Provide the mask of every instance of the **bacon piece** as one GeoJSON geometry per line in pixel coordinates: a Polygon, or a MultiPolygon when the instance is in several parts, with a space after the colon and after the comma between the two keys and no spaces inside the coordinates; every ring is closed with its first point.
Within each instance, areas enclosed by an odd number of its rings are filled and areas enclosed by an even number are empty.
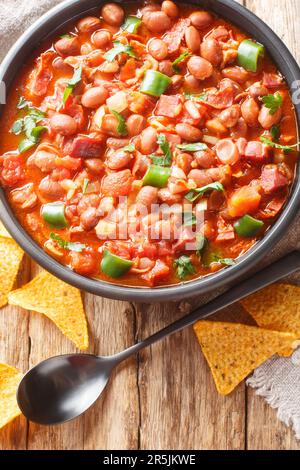
{"type": "Polygon", "coordinates": [[[215,92],[209,93],[205,101],[205,104],[217,109],[224,109],[229,107],[233,105],[234,99],[234,91],[232,87],[226,87],[228,88],[221,89],[215,92]]]}
{"type": "Polygon", "coordinates": [[[171,30],[164,35],[163,39],[166,44],[167,42],[168,48],[168,53],[171,54],[177,53],[180,47],[180,46],[185,34],[186,28],[190,26],[192,21],[188,18],[184,18],[186,19],[181,19],[177,22],[174,25],[171,30]]]}
{"type": "Polygon", "coordinates": [[[217,228],[218,234],[215,240],[216,243],[221,243],[231,241],[235,239],[235,232],[233,226],[230,224],[226,223],[224,219],[220,216],[219,215],[217,222],[217,228]]]}
{"type": "Polygon", "coordinates": [[[95,137],[80,135],[74,139],[69,148],[65,149],[71,157],[88,158],[93,158],[101,156],[104,148],[104,142],[102,137],[95,137]]]}
{"type": "Polygon", "coordinates": [[[245,157],[252,160],[258,161],[262,161],[267,158],[268,158],[270,150],[270,148],[262,143],[263,142],[255,141],[251,141],[249,142],[248,142],[244,149],[244,157],[245,157]]]}
{"type": "Polygon", "coordinates": [[[276,88],[281,86],[282,84],[283,86],[283,79],[280,75],[273,73],[268,73],[264,72],[263,75],[262,85],[268,88],[276,88]]]}
{"type": "Polygon", "coordinates": [[[181,97],[177,95],[161,95],[160,99],[159,100],[155,109],[155,115],[173,118],[177,117],[181,112],[183,106],[181,97]]]}
{"type": "Polygon", "coordinates": [[[265,165],[262,171],[261,178],[261,182],[263,190],[268,194],[275,192],[280,189],[288,185],[288,180],[285,175],[281,173],[277,165],[265,165]]]}
{"type": "Polygon", "coordinates": [[[120,196],[125,196],[129,194],[131,190],[133,179],[132,175],[129,169],[111,173],[104,178],[102,184],[102,193],[107,196],[117,197],[120,196]]]}
{"type": "Polygon", "coordinates": [[[157,260],[156,261],[155,266],[147,273],[141,276],[150,286],[153,286],[159,282],[159,281],[164,279],[169,275],[170,271],[170,267],[164,262],[159,259],[157,260]]]}
{"type": "Polygon", "coordinates": [[[182,229],[177,241],[173,245],[172,247],[175,252],[184,250],[187,248],[187,244],[194,243],[196,239],[195,233],[193,233],[193,231],[191,227],[187,227],[182,229]]]}
{"type": "Polygon", "coordinates": [[[276,217],[278,214],[282,209],[286,201],[286,196],[277,196],[279,197],[274,197],[266,206],[265,208],[260,210],[258,213],[258,218],[263,219],[270,219],[276,217]]]}
{"type": "Polygon", "coordinates": [[[53,74],[51,68],[51,64],[53,60],[56,55],[53,51],[48,51],[40,55],[38,60],[36,70],[35,68],[31,76],[27,87],[30,95],[38,97],[42,97],[46,95],[49,85],[53,77],[53,74]]]}

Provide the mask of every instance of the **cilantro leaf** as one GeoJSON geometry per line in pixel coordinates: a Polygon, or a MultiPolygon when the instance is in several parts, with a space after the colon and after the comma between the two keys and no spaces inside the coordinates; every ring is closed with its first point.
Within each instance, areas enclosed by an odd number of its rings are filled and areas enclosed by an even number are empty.
{"type": "Polygon", "coordinates": [[[70,39],[73,37],[69,34],[63,34],[59,36],[61,37],[59,38],[64,39],[70,39]]]}
{"type": "Polygon", "coordinates": [[[79,67],[75,69],[73,76],[69,81],[67,86],[64,91],[63,99],[63,103],[67,103],[66,102],[69,97],[73,92],[76,85],[79,84],[82,79],[82,65],[79,66],[79,67]]]}
{"type": "Polygon", "coordinates": [[[65,240],[64,240],[58,235],[52,232],[51,234],[50,232],[50,238],[55,241],[56,241],[59,246],[64,249],[71,250],[69,251],[82,252],[86,247],[86,245],[78,242],[69,242],[65,240]]]}
{"type": "Polygon", "coordinates": [[[122,136],[127,136],[128,132],[127,131],[126,125],[126,121],[124,117],[121,114],[114,110],[110,109],[110,112],[116,117],[118,121],[118,125],[117,130],[118,134],[122,136]]]}
{"type": "Polygon", "coordinates": [[[16,107],[18,108],[16,109],[23,109],[29,106],[30,103],[22,96],[21,96],[18,102],[16,107]]]}
{"type": "Polygon", "coordinates": [[[23,132],[24,128],[24,123],[23,119],[19,119],[15,121],[10,131],[12,133],[16,135],[18,135],[23,132]]]}
{"type": "Polygon", "coordinates": [[[139,18],[135,16],[129,16],[127,17],[126,17],[124,22],[122,26],[121,25],[121,29],[133,34],[137,32],[138,29],[142,22],[143,21],[139,18]]]}
{"type": "Polygon", "coordinates": [[[197,222],[196,215],[194,213],[190,212],[187,212],[183,214],[183,226],[185,227],[189,227],[195,225],[197,222]]]}
{"type": "Polygon", "coordinates": [[[128,144],[127,146],[123,147],[123,149],[122,150],[126,152],[133,153],[135,150],[135,145],[133,144],[128,144]]]}
{"type": "Polygon", "coordinates": [[[274,140],[277,141],[279,139],[280,133],[280,129],[278,125],[273,125],[271,129],[270,128],[270,132],[274,140]]]}
{"type": "Polygon", "coordinates": [[[35,146],[36,143],[31,140],[27,139],[23,139],[19,144],[18,149],[19,153],[23,153],[35,146]]]}
{"type": "Polygon", "coordinates": [[[162,150],[164,155],[163,157],[157,156],[154,155],[150,156],[154,164],[165,167],[170,167],[172,162],[172,155],[169,143],[165,135],[166,134],[160,134],[157,140],[157,142],[162,150]]]}
{"type": "Polygon", "coordinates": [[[174,263],[174,267],[176,268],[177,275],[180,279],[184,279],[189,275],[195,274],[196,271],[194,266],[192,263],[191,258],[185,255],[181,255],[174,263]]]}
{"type": "Polygon", "coordinates": [[[187,143],[183,144],[178,144],[175,146],[181,150],[188,152],[194,152],[203,150],[207,150],[207,145],[203,143],[187,143]]]}
{"type": "Polygon", "coordinates": [[[269,113],[269,114],[274,115],[277,111],[282,105],[283,104],[283,100],[282,96],[278,93],[273,94],[275,95],[272,94],[262,97],[262,101],[266,107],[270,110],[269,113]]]}
{"type": "Polygon", "coordinates": [[[199,197],[203,196],[207,191],[213,190],[220,191],[224,191],[224,186],[219,182],[215,182],[210,184],[209,184],[201,188],[192,189],[192,190],[188,192],[185,196],[185,198],[191,202],[192,202],[196,201],[199,197]]]}
{"type": "Polygon", "coordinates": [[[82,191],[83,194],[86,194],[89,183],[90,182],[88,178],[85,178],[83,182],[82,191]]]}
{"type": "Polygon", "coordinates": [[[205,92],[198,94],[188,93],[184,93],[184,97],[187,99],[189,99],[197,101],[205,101],[208,96],[209,95],[205,92]]]}
{"type": "Polygon", "coordinates": [[[104,58],[109,62],[111,62],[115,60],[116,56],[120,54],[120,53],[124,53],[131,57],[136,58],[136,56],[134,52],[132,47],[129,45],[125,45],[119,41],[113,41],[114,47],[104,54],[104,58]]]}
{"type": "Polygon", "coordinates": [[[297,143],[293,145],[282,145],[272,141],[264,136],[260,136],[260,140],[265,144],[269,146],[277,149],[281,149],[289,152],[296,148],[300,145],[300,142],[297,143]]]}
{"type": "Polygon", "coordinates": [[[220,258],[216,255],[213,259],[214,261],[219,263],[225,266],[233,266],[237,263],[231,258],[220,258]]]}
{"type": "Polygon", "coordinates": [[[192,54],[188,53],[190,52],[184,52],[177,58],[172,62],[172,67],[175,72],[178,73],[180,72],[180,68],[177,66],[192,54]]]}
{"type": "Polygon", "coordinates": [[[196,252],[197,256],[201,257],[208,243],[208,239],[201,233],[200,233],[196,235],[196,252]]]}

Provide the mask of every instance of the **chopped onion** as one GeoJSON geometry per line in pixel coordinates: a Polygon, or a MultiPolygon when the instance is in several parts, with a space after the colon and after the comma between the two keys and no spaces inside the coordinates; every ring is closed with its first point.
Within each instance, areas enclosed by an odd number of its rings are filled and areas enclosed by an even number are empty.
{"type": "Polygon", "coordinates": [[[94,128],[98,130],[101,130],[103,118],[106,112],[105,110],[105,106],[101,106],[95,113],[93,117],[92,124],[92,128],[94,128]]]}
{"type": "Polygon", "coordinates": [[[128,107],[127,95],[124,91],[120,91],[115,94],[107,99],[106,103],[109,109],[111,109],[120,113],[127,109],[128,107]]]}
{"type": "Polygon", "coordinates": [[[208,144],[215,145],[219,142],[220,138],[219,140],[217,137],[207,135],[203,135],[202,140],[204,142],[208,144]]]}

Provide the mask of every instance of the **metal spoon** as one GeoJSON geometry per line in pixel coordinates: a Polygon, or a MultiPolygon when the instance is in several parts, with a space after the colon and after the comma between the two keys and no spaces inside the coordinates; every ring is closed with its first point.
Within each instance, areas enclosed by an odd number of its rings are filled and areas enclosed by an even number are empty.
{"type": "Polygon", "coordinates": [[[20,409],[29,420],[43,425],[58,424],[76,418],[92,406],[102,393],[108,382],[113,369],[121,362],[146,347],[160,340],[193,324],[198,320],[205,318],[264,287],[300,269],[300,252],[295,251],[257,273],[249,279],[242,282],[195,311],[158,332],[148,338],[113,356],[99,357],[93,355],[77,354],[57,356],[46,360],[34,367],[25,375],[18,388],[17,398],[20,409]]]}

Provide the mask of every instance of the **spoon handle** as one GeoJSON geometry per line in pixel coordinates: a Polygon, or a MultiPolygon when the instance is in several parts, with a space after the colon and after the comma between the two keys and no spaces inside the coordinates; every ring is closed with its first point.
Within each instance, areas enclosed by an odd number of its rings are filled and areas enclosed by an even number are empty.
{"type": "Polygon", "coordinates": [[[114,356],[115,360],[122,361],[146,347],[156,342],[193,324],[198,320],[206,318],[228,306],[267,286],[300,269],[300,251],[294,251],[267,267],[256,273],[250,278],[236,285],[221,295],[195,310],[191,313],[166,327],[151,336],[114,356]]]}

